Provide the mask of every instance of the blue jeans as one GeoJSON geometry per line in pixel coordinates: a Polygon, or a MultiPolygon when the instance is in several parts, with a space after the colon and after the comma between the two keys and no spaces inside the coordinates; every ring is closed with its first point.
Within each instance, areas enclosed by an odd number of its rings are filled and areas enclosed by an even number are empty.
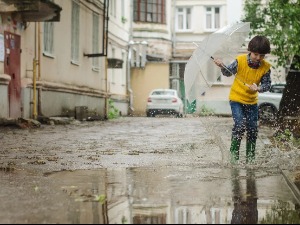
{"type": "Polygon", "coordinates": [[[234,124],[232,131],[232,138],[239,140],[241,140],[244,133],[247,132],[247,142],[256,142],[258,131],[258,105],[256,104],[252,105],[239,103],[237,102],[230,101],[230,105],[231,107],[234,124]]]}

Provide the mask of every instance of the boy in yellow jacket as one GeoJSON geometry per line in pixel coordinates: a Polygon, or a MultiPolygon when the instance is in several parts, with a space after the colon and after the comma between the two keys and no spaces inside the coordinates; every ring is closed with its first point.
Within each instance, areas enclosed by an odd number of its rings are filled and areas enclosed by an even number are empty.
{"type": "Polygon", "coordinates": [[[246,163],[252,163],[255,159],[255,149],[258,131],[258,107],[257,103],[258,99],[258,92],[265,92],[269,90],[271,85],[271,71],[270,69],[271,65],[264,59],[266,54],[270,53],[270,41],[264,36],[256,36],[251,39],[248,45],[248,54],[239,55],[233,63],[226,67],[219,59],[214,60],[215,64],[220,67],[223,75],[228,76],[235,75],[234,81],[231,87],[229,98],[234,124],[232,131],[231,144],[230,150],[232,163],[236,163],[239,159],[239,150],[243,134],[247,131],[246,150],[246,163]]]}

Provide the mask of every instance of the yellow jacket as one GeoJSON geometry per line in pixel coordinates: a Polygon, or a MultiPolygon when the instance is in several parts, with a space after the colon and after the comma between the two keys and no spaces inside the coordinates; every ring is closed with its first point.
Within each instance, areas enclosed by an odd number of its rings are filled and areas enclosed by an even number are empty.
{"type": "Polygon", "coordinates": [[[236,77],[234,81],[230,91],[229,98],[232,101],[238,102],[244,104],[257,104],[258,98],[258,93],[255,91],[251,91],[244,83],[248,84],[252,84],[254,83],[258,86],[260,83],[262,76],[267,73],[271,66],[267,61],[263,60],[262,59],[261,64],[258,69],[254,69],[248,66],[247,59],[247,54],[245,54],[237,57],[238,66],[237,71],[236,77]]]}

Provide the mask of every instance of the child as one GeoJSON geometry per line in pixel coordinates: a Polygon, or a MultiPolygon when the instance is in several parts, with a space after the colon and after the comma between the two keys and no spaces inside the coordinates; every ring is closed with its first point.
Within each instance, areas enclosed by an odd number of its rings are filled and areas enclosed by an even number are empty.
{"type": "Polygon", "coordinates": [[[218,59],[214,60],[215,64],[220,67],[223,75],[228,76],[235,75],[234,81],[231,87],[229,98],[234,124],[232,131],[230,151],[231,155],[231,162],[236,163],[239,159],[239,150],[243,134],[247,131],[246,148],[246,163],[252,163],[255,159],[255,149],[258,131],[258,107],[257,103],[258,97],[258,92],[265,92],[269,90],[271,85],[271,76],[270,63],[264,60],[266,54],[270,53],[270,41],[264,36],[256,36],[248,43],[248,54],[239,55],[233,63],[226,67],[224,65],[221,60],[218,59]]]}

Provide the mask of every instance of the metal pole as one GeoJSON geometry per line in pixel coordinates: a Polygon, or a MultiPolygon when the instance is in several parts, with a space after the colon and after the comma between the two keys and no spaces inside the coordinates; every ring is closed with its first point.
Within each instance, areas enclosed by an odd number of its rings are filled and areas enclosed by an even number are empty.
{"type": "Polygon", "coordinates": [[[104,118],[107,119],[108,119],[108,110],[109,112],[108,105],[109,96],[108,83],[108,74],[107,67],[108,69],[108,64],[107,55],[105,58],[105,70],[104,68],[105,74],[105,93],[106,91],[105,96],[105,113],[104,118]]]}
{"type": "MultiPolygon", "coordinates": [[[[41,26],[39,21],[38,24],[38,76],[37,80],[40,81],[41,77],[41,26]]],[[[41,98],[41,90],[42,92],[41,86],[38,90],[38,115],[42,115],[41,98]]]]}
{"type": "Polygon", "coordinates": [[[37,22],[35,22],[34,39],[34,51],[33,68],[33,119],[37,119],[37,110],[36,93],[36,76],[37,70],[36,72],[37,61],[36,59],[37,51],[36,47],[37,43],[37,22]]]}
{"type": "Polygon", "coordinates": [[[37,119],[37,111],[36,96],[36,71],[37,61],[34,57],[33,64],[33,119],[37,119]]]}

